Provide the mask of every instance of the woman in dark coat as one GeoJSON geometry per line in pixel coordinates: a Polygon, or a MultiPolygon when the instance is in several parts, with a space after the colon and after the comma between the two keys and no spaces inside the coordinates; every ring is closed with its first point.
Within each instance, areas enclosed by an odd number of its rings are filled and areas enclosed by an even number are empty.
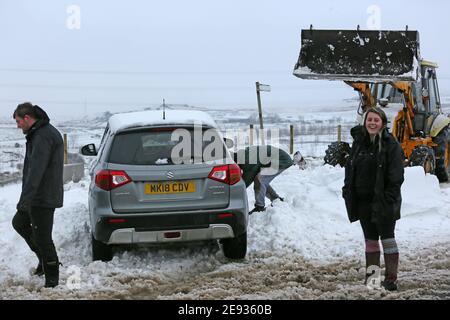
{"type": "MultiPolygon", "coordinates": [[[[382,109],[375,107],[368,110],[365,114],[363,126],[354,127],[351,131],[354,140],[345,170],[345,178],[343,193],[350,222],[360,221],[365,239],[366,268],[373,266],[380,267],[380,238],[383,248],[385,263],[385,279],[382,283],[384,288],[391,291],[397,289],[397,278],[399,255],[394,232],[396,221],[400,219],[401,197],[401,186],[404,180],[404,154],[400,145],[387,129],[387,117],[382,109]]],[[[366,281],[371,274],[369,269],[366,273],[366,281]]]]}

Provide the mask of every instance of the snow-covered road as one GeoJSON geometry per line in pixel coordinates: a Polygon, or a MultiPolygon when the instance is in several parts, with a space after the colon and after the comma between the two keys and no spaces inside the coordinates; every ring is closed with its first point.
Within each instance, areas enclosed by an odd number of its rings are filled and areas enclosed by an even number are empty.
{"type": "MultiPolygon", "coordinates": [[[[36,259],[12,228],[11,221],[20,192],[20,184],[8,185],[0,189],[0,299],[276,299],[341,299],[450,298],[450,260],[448,256],[450,245],[450,184],[439,184],[434,176],[425,176],[418,168],[407,168],[405,182],[402,189],[403,199],[402,218],[398,223],[396,230],[400,253],[399,293],[388,293],[383,290],[371,290],[362,284],[363,238],[360,226],[348,222],[341,194],[344,169],[320,165],[322,161],[310,159],[308,170],[301,171],[294,166],[273,181],[274,188],[286,198],[286,202],[277,202],[264,213],[258,213],[250,217],[248,257],[242,262],[232,262],[227,260],[217,246],[196,246],[139,248],[128,251],[120,250],[110,263],[91,262],[87,200],[88,180],[66,185],[64,208],[57,210],[53,235],[60,258],[64,265],[61,269],[61,285],[55,289],[41,289],[44,279],[30,276],[30,269],[36,265],[36,259]]],[[[253,205],[253,191],[249,189],[250,206],[253,205]]]]}

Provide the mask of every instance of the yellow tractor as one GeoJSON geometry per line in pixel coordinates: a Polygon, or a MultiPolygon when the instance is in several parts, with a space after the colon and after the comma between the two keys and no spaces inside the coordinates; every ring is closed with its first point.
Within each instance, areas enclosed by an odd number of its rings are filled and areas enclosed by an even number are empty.
{"type": "MultiPolygon", "coordinates": [[[[397,114],[391,121],[392,133],[401,144],[406,158],[406,165],[423,167],[425,172],[435,174],[441,182],[449,181],[450,172],[450,118],[444,115],[441,109],[439,90],[436,74],[437,64],[423,60],[420,56],[418,31],[390,31],[356,30],[315,30],[311,29],[302,30],[302,44],[299,58],[294,69],[294,75],[302,79],[341,80],[359,92],[360,100],[358,113],[361,117],[366,109],[373,106],[389,107],[390,103],[400,107],[397,114]]],[[[344,166],[350,150],[349,144],[345,142],[335,142],[330,145],[326,152],[325,163],[344,166]]]]}

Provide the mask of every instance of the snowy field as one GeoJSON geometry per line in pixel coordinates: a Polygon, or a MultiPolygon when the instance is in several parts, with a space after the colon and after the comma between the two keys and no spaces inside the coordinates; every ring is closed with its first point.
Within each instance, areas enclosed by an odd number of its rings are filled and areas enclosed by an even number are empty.
{"type": "MultiPolygon", "coordinates": [[[[90,232],[87,202],[89,178],[65,185],[65,207],[56,210],[53,236],[63,266],[61,270],[61,285],[54,289],[42,289],[43,279],[29,274],[37,261],[24,242],[12,228],[11,223],[22,185],[15,183],[0,188],[0,299],[450,299],[450,260],[448,256],[450,245],[450,184],[439,184],[436,177],[424,174],[419,168],[407,168],[402,192],[403,196],[402,217],[395,230],[400,252],[399,291],[394,293],[370,289],[363,285],[364,241],[360,225],[348,222],[341,194],[345,170],[321,165],[326,140],[334,140],[331,131],[328,137],[311,134],[314,143],[302,143],[307,137],[296,137],[296,148],[307,156],[308,168],[302,171],[293,166],[274,180],[273,186],[287,201],[277,202],[265,212],[252,215],[249,222],[249,238],[247,259],[238,262],[226,260],[218,246],[201,244],[188,246],[140,248],[118,251],[110,263],[91,262],[90,232]]],[[[311,113],[278,110],[267,126],[283,126],[304,121],[303,125],[330,127],[341,121],[345,124],[355,123],[354,101],[345,103],[338,113],[327,111],[311,113]],[[341,119],[328,124],[330,118],[341,119]]],[[[86,143],[99,141],[104,128],[101,118],[60,123],[57,127],[76,138],[68,146],[73,150],[86,143]]],[[[224,130],[233,127],[246,127],[255,115],[254,110],[239,109],[232,113],[214,108],[210,113],[224,130]]],[[[16,142],[23,146],[23,139],[5,118],[0,129],[2,150],[13,149],[16,142]]],[[[249,204],[253,208],[253,190],[248,188],[249,204]]],[[[5,161],[5,168],[12,165],[5,161]]]]}

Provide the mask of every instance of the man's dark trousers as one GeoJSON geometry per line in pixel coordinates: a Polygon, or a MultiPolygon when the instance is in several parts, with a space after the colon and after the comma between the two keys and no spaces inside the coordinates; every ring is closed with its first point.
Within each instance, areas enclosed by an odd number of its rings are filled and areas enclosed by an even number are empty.
{"type": "Polygon", "coordinates": [[[14,217],[12,223],[14,228],[24,239],[32,251],[36,253],[39,258],[44,262],[58,261],[58,257],[56,251],[52,238],[52,232],[54,215],[55,209],[53,208],[31,207],[30,212],[22,211],[18,211],[14,217]]]}

